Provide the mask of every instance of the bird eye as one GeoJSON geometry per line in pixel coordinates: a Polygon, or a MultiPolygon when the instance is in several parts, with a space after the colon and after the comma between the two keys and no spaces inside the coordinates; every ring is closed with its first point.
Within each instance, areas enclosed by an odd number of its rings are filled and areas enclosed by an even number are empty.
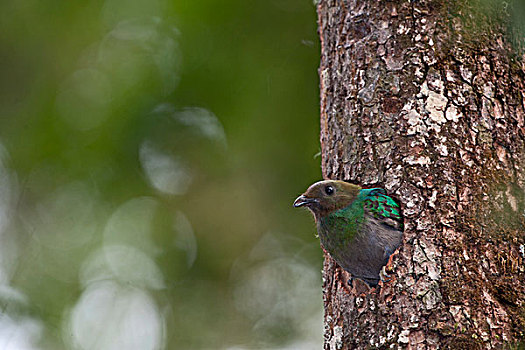
{"type": "Polygon", "coordinates": [[[325,193],[328,195],[332,195],[335,191],[335,189],[331,186],[326,186],[325,189],[325,193]]]}

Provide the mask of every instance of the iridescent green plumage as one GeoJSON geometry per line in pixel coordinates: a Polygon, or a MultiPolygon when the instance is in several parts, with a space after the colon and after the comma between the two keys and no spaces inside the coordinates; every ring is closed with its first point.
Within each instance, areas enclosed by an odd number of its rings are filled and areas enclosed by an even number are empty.
{"type": "Polygon", "coordinates": [[[358,199],[363,197],[364,207],[365,211],[366,211],[375,218],[385,221],[383,223],[391,226],[402,231],[403,229],[403,223],[399,206],[392,198],[387,195],[385,190],[380,188],[374,188],[372,189],[362,189],[359,194],[358,199]]]}
{"type": "Polygon", "coordinates": [[[378,284],[381,269],[387,262],[389,257],[401,243],[403,226],[399,205],[380,188],[362,189],[358,186],[341,181],[328,180],[315,183],[301,196],[295,201],[294,206],[307,206],[312,212],[316,220],[319,237],[323,246],[339,265],[356,277],[361,279],[371,285],[378,284]]]}

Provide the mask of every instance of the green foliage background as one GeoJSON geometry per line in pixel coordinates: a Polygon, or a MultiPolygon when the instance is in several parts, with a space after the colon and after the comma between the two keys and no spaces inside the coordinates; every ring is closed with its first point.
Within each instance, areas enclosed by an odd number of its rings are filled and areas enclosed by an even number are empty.
{"type": "Polygon", "coordinates": [[[7,1],[0,4],[0,299],[3,308],[0,323],[0,348],[59,349],[170,349],[319,348],[321,343],[321,253],[308,212],[293,210],[291,203],[309,184],[319,178],[318,78],[317,71],[319,52],[314,5],[307,0],[225,1],[198,0],[192,1],[145,0],[65,1],[7,1]]]}

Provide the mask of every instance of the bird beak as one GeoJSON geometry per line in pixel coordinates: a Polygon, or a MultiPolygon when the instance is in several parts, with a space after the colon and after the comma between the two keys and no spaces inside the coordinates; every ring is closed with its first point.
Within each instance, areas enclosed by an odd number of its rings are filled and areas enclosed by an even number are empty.
{"type": "Polygon", "coordinates": [[[309,206],[310,204],[317,203],[318,201],[318,200],[313,198],[309,198],[303,195],[301,195],[294,201],[293,206],[297,208],[298,207],[305,206],[309,206]]]}

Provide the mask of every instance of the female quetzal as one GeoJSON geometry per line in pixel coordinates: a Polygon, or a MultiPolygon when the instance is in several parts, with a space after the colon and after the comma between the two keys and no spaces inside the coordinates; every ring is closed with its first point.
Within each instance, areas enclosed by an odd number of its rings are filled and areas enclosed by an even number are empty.
{"type": "Polygon", "coordinates": [[[398,204],[381,188],[363,189],[359,186],[342,181],[332,180],[327,180],[315,183],[309,187],[305,193],[297,198],[294,203],[295,207],[305,206],[313,213],[317,226],[318,233],[322,246],[340,266],[351,274],[353,278],[359,278],[374,287],[384,275],[383,267],[387,264],[389,257],[402,244],[403,228],[403,222],[398,204]]]}

